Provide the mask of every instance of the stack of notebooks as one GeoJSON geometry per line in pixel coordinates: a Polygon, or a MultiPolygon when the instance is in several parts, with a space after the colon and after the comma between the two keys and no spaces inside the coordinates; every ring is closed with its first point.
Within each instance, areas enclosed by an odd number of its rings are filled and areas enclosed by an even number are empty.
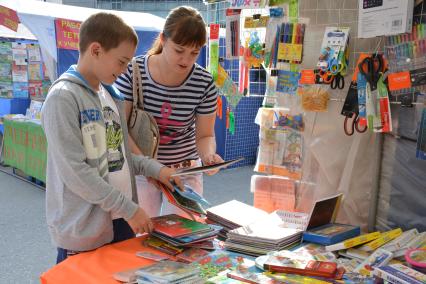
{"type": "Polygon", "coordinates": [[[307,215],[303,213],[299,213],[282,211],[276,211],[259,220],[246,226],[235,229],[228,232],[225,244],[226,249],[256,256],[266,254],[271,251],[279,251],[297,244],[301,241],[303,230],[307,222],[307,215]]]}
{"type": "Polygon", "coordinates": [[[188,246],[214,239],[222,228],[220,226],[205,224],[182,217],[175,214],[168,215],[160,216],[152,218],[154,229],[151,235],[156,237],[176,247],[188,246]]]}
{"type": "Polygon", "coordinates": [[[245,226],[258,220],[267,217],[268,213],[262,210],[238,201],[237,200],[233,200],[207,209],[207,222],[210,223],[217,224],[223,227],[218,236],[222,239],[226,239],[228,231],[244,226],[245,226]]]}
{"type": "Polygon", "coordinates": [[[145,267],[141,268],[136,271],[136,279],[138,284],[147,283],[189,283],[193,284],[198,283],[203,283],[203,279],[199,276],[201,271],[196,267],[192,265],[184,263],[165,260],[166,261],[161,261],[145,267]]]}

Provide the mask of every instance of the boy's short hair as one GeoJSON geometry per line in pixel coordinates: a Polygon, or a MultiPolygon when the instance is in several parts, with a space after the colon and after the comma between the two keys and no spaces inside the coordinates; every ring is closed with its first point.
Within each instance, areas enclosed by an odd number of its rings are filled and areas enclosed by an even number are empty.
{"type": "Polygon", "coordinates": [[[79,34],[79,49],[80,53],[84,53],[90,44],[97,41],[106,51],[115,48],[123,42],[128,41],[137,46],[138,42],[138,37],[134,29],[123,21],[119,16],[109,13],[101,12],[92,15],[81,24],[79,34]]]}

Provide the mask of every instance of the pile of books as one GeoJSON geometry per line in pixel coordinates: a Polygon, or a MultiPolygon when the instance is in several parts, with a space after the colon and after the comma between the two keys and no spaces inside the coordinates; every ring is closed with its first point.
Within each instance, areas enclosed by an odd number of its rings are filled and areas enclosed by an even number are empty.
{"type": "Polygon", "coordinates": [[[225,244],[226,249],[256,256],[266,254],[271,251],[278,251],[295,245],[296,244],[300,243],[304,227],[306,226],[307,219],[307,215],[303,213],[299,213],[282,211],[275,211],[266,217],[246,226],[235,229],[228,232],[225,244]]]}
{"type": "Polygon", "coordinates": [[[154,227],[153,231],[151,235],[160,239],[176,247],[181,247],[190,246],[199,243],[214,239],[222,228],[218,226],[210,224],[206,224],[188,219],[174,214],[160,216],[152,218],[152,220],[154,227]]]}
{"type": "Polygon", "coordinates": [[[137,283],[189,283],[193,284],[200,283],[204,283],[203,279],[200,276],[200,270],[195,266],[189,264],[167,260],[164,260],[145,267],[140,268],[135,272],[136,278],[137,283]]]}
{"type": "Polygon", "coordinates": [[[231,230],[244,226],[248,225],[260,219],[267,217],[268,213],[262,210],[238,201],[236,200],[232,200],[230,201],[207,209],[207,223],[217,224],[224,228],[219,232],[219,238],[223,239],[223,240],[227,238],[227,233],[231,230]]]}

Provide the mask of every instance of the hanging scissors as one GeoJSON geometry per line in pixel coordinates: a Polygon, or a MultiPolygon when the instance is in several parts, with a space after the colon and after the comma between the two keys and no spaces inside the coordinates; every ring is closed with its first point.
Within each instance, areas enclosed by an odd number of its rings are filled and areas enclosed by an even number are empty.
{"type": "Polygon", "coordinates": [[[359,72],[363,75],[364,75],[368,83],[369,83],[371,92],[375,91],[377,88],[377,84],[381,75],[382,75],[384,65],[382,55],[378,54],[376,54],[369,57],[364,58],[358,66],[359,68],[359,72]]]}
{"type": "Polygon", "coordinates": [[[319,80],[320,83],[329,84],[333,81],[334,76],[332,75],[330,71],[321,70],[321,68],[318,73],[319,78],[320,82],[319,80]]]}
{"type": "Polygon", "coordinates": [[[365,58],[364,58],[358,66],[359,67],[359,71],[365,78],[367,82],[366,91],[366,98],[367,102],[366,106],[367,110],[367,120],[373,122],[372,124],[368,123],[368,127],[373,128],[376,124],[376,119],[375,119],[380,111],[378,101],[379,101],[377,85],[379,80],[383,73],[384,63],[383,58],[381,54],[374,54],[370,56],[365,58]]]}
{"type": "Polygon", "coordinates": [[[344,77],[342,76],[340,72],[335,75],[334,74],[330,84],[331,89],[344,89],[345,85],[344,77]]]}
{"type": "Polygon", "coordinates": [[[354,112],[351,117],[347,116],[345,117],[344,124],[344,131],[346,135],[351,136],[354,134],[355,130],[359,133],[363,133],[366,132],[367,128],[367,126],[366,125],[362,126],[359,125],[360,120],[357,112],[354,112]]]}

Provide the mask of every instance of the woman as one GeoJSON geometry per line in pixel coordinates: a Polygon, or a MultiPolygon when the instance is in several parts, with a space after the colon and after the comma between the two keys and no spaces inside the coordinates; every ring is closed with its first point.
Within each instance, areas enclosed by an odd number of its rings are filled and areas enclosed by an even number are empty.
{"type": "MultiPolygon", "coordinates": [[[[206,44],[206,26],[199,12],[191,7],[182,6],[172,10],[167,17],[164,28],[146,56],[138,56],[137,61],[141,73],[144,109],[152,114],[156,120],[160,130],[160,144],[158,154],[158,159],[161,163],[178,169],[188,167],[198,166],[202,164],[207,165],[223,162],[222,158],[216,154],[216,147],[214,129],[217,95],[217,91],[210,73],[196,63],[200,50],[206,44]]],[[[139,202],[141,206],[151,217],[173,213],[180,214],[183,212],[167,202],[163,202],[162,193],[146,180],[142,175],[137,178],[139,202]]],[[[128,71],[119,77],[115,84],[125,97],[126,101],[126,114],[129,119],[132,106],[132,66],[128,65],[128,71]]],[[[183,182],[202,195],[202,174],[183,177],[183,182]]],[[[142,154],[131,138],[130,147],[135,154],[142,154]]]]}

